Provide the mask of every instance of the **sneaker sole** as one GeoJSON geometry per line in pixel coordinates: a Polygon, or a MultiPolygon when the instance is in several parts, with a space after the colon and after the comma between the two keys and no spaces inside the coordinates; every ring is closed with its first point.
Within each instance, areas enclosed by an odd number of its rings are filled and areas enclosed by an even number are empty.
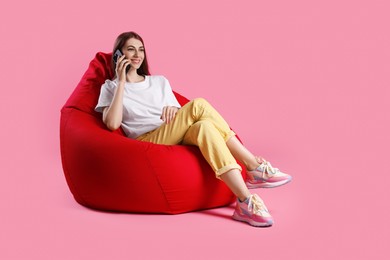
{"type": "Polygon", "coordinates": [[[262,223],[254,221],[251,219],[243,218],[240,216],[234,213],[232,217],[235,220],[247,223],[252,226],[257,227],[269,227],[273,225],[273,223],[262,223]]]}
{"type": "Polygon", "coordinates": [[[286,184],[290,182],[292,180],[291,178],[289,179],[284,180],[277,182],[271,183],[267,182],[254,184],[247,182],[245,182],[246,185],[248,189],[265,188],[273,188],[281,186],[286,184]]]}

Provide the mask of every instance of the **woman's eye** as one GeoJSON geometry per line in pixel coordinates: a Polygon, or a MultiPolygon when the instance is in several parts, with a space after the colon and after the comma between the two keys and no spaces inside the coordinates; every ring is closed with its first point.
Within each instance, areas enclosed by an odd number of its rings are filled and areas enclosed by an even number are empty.
{"type": "MultiPolygon", "coordinates": [[[[136,50],[132,48],[127,50],[130,52],[132,52],[136,50]]],[[[144,49],[139,49],[140,52],[144,52],[144,49]]]]}

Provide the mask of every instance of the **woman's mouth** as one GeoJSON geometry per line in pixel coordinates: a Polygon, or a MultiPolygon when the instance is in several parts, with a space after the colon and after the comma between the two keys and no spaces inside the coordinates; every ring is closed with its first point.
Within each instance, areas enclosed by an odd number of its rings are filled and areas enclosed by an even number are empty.
{"type": "Polygon", "coordinates": [[[131,62],[137,64],[138,64],[142,61],[139,59],[131,59],[131,62]]]}

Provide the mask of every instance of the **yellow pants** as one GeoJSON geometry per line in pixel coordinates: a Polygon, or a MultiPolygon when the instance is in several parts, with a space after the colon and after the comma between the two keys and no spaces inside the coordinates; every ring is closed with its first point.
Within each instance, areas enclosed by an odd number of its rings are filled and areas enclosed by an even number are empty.
{"type": "Polygon", "coordinates": [[[232,169],[237,169],[242,170],[229,150],[226,143],[235,134],[230,128],[226,122],[222,117],[205,99],[198,98],[191,101],[179,109],[173,121],[168,124],[162,124],[159,128],[139,136],[137,140],[150,142],[158,144],[173,145],[178,144],[193,145],[198,146],[203,156],[208,162],[216,174],[217,179],[224,173],[232,169]]]}

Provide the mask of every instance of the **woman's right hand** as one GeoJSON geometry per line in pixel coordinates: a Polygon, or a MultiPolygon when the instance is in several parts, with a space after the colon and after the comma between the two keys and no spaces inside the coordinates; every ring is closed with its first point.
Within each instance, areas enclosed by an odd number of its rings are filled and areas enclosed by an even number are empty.
{"type": "Polygon", "coordinates": [[[119,82],[126,82],[126,68],[130,63],[130,62],[126,57],[125,55],[121,55],[123,56],[119,57],[116,65],[116,75],[118,79],[119,82]]]}

